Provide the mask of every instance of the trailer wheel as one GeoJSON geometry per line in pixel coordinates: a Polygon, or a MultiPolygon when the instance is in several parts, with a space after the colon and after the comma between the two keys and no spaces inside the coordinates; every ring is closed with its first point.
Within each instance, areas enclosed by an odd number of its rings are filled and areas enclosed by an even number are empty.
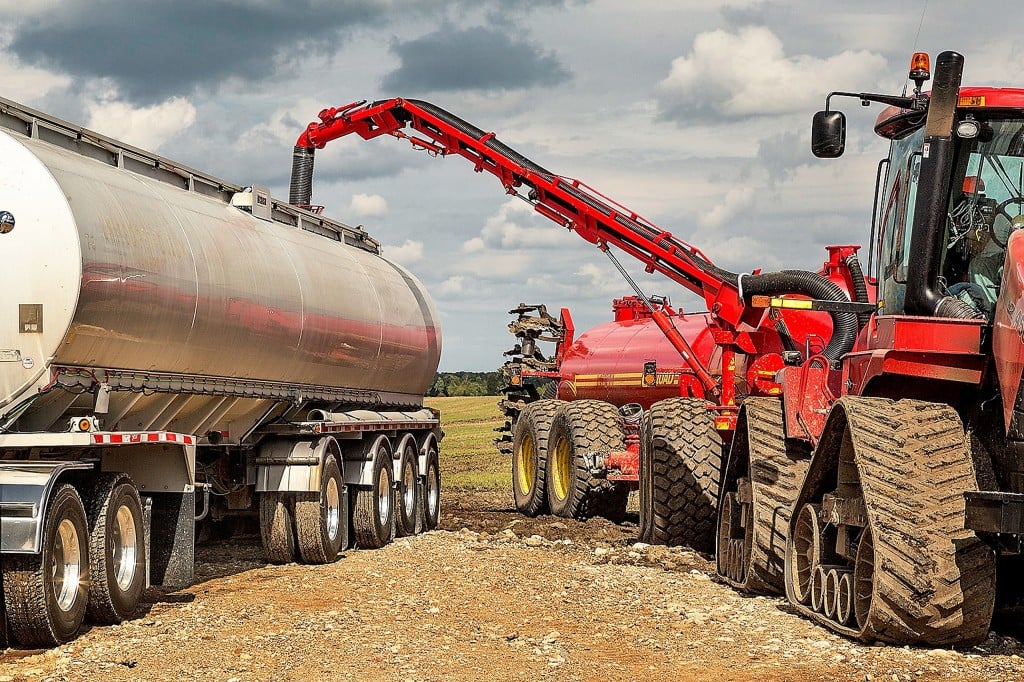
{"type": "Polygon", "coordinates": [[[400,537],[415,535],[417,522],[420,517],[420,496],[417,484],[419,477],[417,469],[417,461],[415,449],[412,444],[407,444],[401,455],[398,469],[399,473],[398,487],[395,494],[396,502],[396,535],[400,537]]]}
{"type": "Polygon", "coordinates": [[[546,494],[546,477],[548,442],[552,422],[560,406],[565,403],[555,400],[541,400],[529,404],[523,409],[513,427],[512,458],[512,485],[516,511],[532,518],[545,511],[548,505],[546,494]]]}
{"type": "Polygon", "coordinates": [[[440,510],[441,480],[438,455],[436,451],[431,449],[427,456],[427,461],[423,484],[421,488],[423,496],[421,503],[423,529],[427,531],[436,529],[439,524],[440,510]]]}
{"type": "Polygon", "coordinates": [[[265,557],[268,562],[276,564],[281,564],[293,562],[296,556],[296,542],[292,514],[288,504],[289,500],[287,494],[275,492],[265,492],[260,494],[260,522],[261,538],[265,557]]]}
{"type": "Polygon", "coordinates": [[[99,624],[116,624],[130,618],[137,606],[144,587],[145,577],[145,543],[142,504],[137,490],[129,478],[122,474],[108,474],[98,479],[87,497],[89,508],[87,515],[90,530],[89,543],[89,556],[92,579],[89,585],[87,615],[91,622],[99,624]]]}
{"type": "Polygon", "coordinates": [[[311,564],[323,564],[332,562],[336,559],[341,549],[343,538],[343,523],[347,523],[346,512],[342,507],[343,480],[338,462],[334,455],[328,455],[325,459],[321,474],[320,490],[315,499],[297,499],[295,503],[295,525],[298,551],[304,563],[311,564]]]}
{"type": "Polygon", "coordinates": [[[71,640],[78,633],[86,613],[89,579],[88,526],[85,510],[78,492],[70,485],[63,485],[54,494],[48,506],[42,538],[42,552],[38,555],[7,555],[3,557],[3,592],[10,630],[17,642],[26,647],[48,647],[71,640]]]}
{"type": "Polygon", "coordinates": [[[624,449],[624,438],[618,422],[618,410],[609,403],[595,400],[580,400],[564,403],[553,420],[548,441],[547,474],[548,501],[552,514],[581,520],[602,512],[610,496],[616,494],[616,485],[604,479],[593,476],[588,456],[624,449]]]}
{"type": "Polygon", "coordinates": [[[361,548],[381,548],[390,543],[394,536],[395,528],[395,520],[392,460],[389,448],[380,447],[376,452],[373,459],[371,486],[358,489],[355,496],[353,523],[357,546],[361,548]]]}
{"type": "Polygon", "coordinates": [[[640,489],[652,492],[641,504],[641,513],[651,512],[650,522],[640,522],[649,532],[652,544],[685,545],[701,551],[713,551],[716,534],[716,517],[723,451],[723,443],[703,400],[687,398],[670,398],[655,403],[648,412],[650,419],[650,440],[642,441],[641,447],[650,449],[641,455],[642,475],[650,480],[641,480],[640,489]]]}

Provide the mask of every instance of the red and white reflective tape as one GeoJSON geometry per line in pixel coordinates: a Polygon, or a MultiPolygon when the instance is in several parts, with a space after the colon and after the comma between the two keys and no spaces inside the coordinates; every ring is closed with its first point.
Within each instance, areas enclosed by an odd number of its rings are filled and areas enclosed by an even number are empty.
{"type": "Polygon", "coordinates": [[[93,444],[129,444],[152,443],[175,443],[187,445],[195,445],[195,437],[191,435],[172,432],[132,432],[98,433],[92,433],[93,444]]]}

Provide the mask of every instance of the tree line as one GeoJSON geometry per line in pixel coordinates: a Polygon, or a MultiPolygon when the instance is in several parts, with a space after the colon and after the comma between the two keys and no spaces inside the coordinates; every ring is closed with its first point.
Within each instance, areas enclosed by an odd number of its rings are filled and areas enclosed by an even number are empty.
{"type": "Polygon", "coordinates": [[[438,372],[426,393],[427,397],[475,396],[500,395],[505,382],[500,371],[486,372],[474,372],[461,371],[457,372],[438,372]]]}

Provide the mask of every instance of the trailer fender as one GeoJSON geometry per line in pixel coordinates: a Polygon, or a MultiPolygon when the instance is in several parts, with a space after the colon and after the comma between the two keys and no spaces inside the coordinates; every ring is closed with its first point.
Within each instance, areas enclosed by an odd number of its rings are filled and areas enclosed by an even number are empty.
{"type": "Polygon", "coordinates": [[[354,451],[350,450],[346,453],[347,463],[343,471],[344,480],[347,485],[351,485],[369,487],[374,485],[373,466],[374,459],[380,450],[384,449],[388,457],[393,458],[395,451],[388,436],[382,434],[372,441],[367,442],[366,446],[354,451]]]}
{"type": "Polygon", "coordinates": [[[334,437],[328,436],[315,440],[273,440],[261,445],[257,457],[257,475],[256,492],[315,492],[320,490],[322,468],[327,454],[334,454],[344,475],[347,469],[344,465],[338,444],[334,437]]]}
{"type": "Polygon", "coordinates": [[[4,499],[0,503],[0,552],[14,554],[37,554],[41,549],[43,528],[51,493],[60,478],[68,471],[95,469],[94,464],[89,462],[2,461],[0,465],[0,486],[4,491],[4,499]]]}
{"type": "Polygon", "coordinates": [[[431,453],[439,453],[438,439],[435,432],[430,432],[423,438],[418,451],[418,470],[421,478],[426,474],[428,459],[431,453]]]}

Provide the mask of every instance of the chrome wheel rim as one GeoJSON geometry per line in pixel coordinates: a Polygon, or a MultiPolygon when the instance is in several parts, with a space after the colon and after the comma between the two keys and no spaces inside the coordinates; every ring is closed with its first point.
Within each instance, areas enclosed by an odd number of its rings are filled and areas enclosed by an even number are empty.
{"type": "Polygon", "coordinates": [[[380,520],[383,522],[389,518],[391,506],[392,495],[390,483],[390,478],[386,466],[381,468],[378,478],[377,490],[378,494],[378,512],[380,520]]]}
{"type": "Polygon", "coordinates": [[[123,505],[118,508],[113,526],[113,548],[112,565],[116,584],[123,591],[128,589],[132,584],[135,578],[138,553],[138,540],[134,515],[127,506],[123,505]]]}
{"type": "Polygon", "coordinates": [[[69,519],[63,519],[58,526],[52,554],[51,566],[52,586],[57,606],[63,611],[68,611],[77,600],[82,577],[82,550],[78,533],[73,522],[69,519]]]}
{"type": "Polygon", "coordinates": [[[416,481],[415,468],[411,458],[406,460],[406,464],[403,470],[403,502],[406,510],[412,510],[415,508],[416,496],[416,481]]]}
{"type": "Polygon", "coordinates": [[[327,531],[328,537],[332,540],[337,537],[340,526],[340,494],[337,479],[332,476],[328,481],[326,491],[324,506],[327,531]]]}
{"type": "Polygon", "coordinates": [[[427,477],[427,502],[429,511],[432,516],[436,516],[438,510],[440,490],[439,482],[439,478],[436,474],[437,470],[435,465],[431,464],[431,467],[427,477]]]}

